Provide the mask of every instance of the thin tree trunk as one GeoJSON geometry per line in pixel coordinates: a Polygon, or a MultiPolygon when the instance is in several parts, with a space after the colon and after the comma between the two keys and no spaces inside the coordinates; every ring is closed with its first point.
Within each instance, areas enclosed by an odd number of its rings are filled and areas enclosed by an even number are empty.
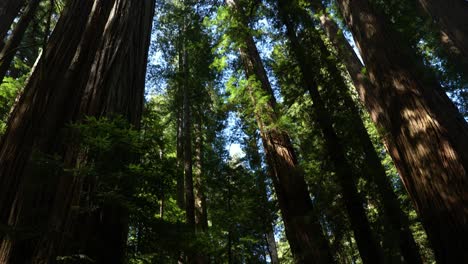
{"type": "MultiPolygon", "coordinates": [[[[177,204],[180,209],[185,209],[185,194],[184,173],[182,168],[183,160],[183,110],[179,107],[177,111],[177,143],[176,149],[177,167],[176,190],[177,194],[176,198],[177,200],[177,204]]],[[[181,105],[180,101],[177,105],[181,105]]]]}
{"type": "Polygon", "coordinates": [[[273,228],[266,234],[266,241],[268,246],[268,250],[271,262],[270,260],[270,263],[273,264],[279,264],[279,258],[278,254],[277,247],[274,235],[273,228]]]}
{"type": "MultiPolygon", "coordinates": [[[[345,84],[342,85],[345,106],[351,114],[355,125],[353,130],[363,148],[366,168],[371,181],[375,183],[378,188],[380,199],[383,205],[384,212],[384,216],[389,224],[390,231],[398,240],[399,248],[404,259],[409,263],[420,264],[422,260],[416,243],[409,227],[409,222],[408,218],[401,208],[400,204],[389,179],[378,155],[372,143],[353,100],[345,90],[345,84]]],[[[364,75],[361,69],[364,67],[350,45],[341,32],[337,24],[333,21],[320,1],[310,1],[316,13],[320,13],[320,21],[322,27],[336,49],[340,57],[343,61],[356,89],[373,89],[372,84],[364,79],[364,75]]],[[[341,78],[337,68],[332,66],[335,78],[341,78]]]]}
{"type": "MultiPolygon", "coordinates": [[[[326,149],[334,165],[335,170],[343,195],[343,199],[350,221],[363,263],[379,263],[383,262],[381,249],[374,236],[365,212],[362,198],[359,194],[355,183],[357,176],[352,167],[346,159],[345,151],[333,127],[333,123],[331,115],[324,103],[318,90],[318,83],[314,80],[321,74],[313,70],[314,68],[313,59],[305,51],[300,44],[296,34],[296,25],[294,24],[292,16],[298,16],[293,3],[279,0],[279,11],[281,19],[286,27],[287,35],[290,42],[292,51],[295,56],[302,74],[303,82],[305,87],[309,92],[314,104],[315,116],[318,125],[324,137],[326,149]]],[[[317,45],[321,43],[319,38],[317,45]]]]}
{"type": "Polygon", "coordinates": [[[459,55],[464,57],[463,61],[468,62],[468,21],[467,17],[468,11],[468,5],[467,1],[459,0],[419,0],[419,2],[423,8],[435,22],[439,24],[442,30],[442,34],[447,36],[448,40],[454,44],[461,54],[459,55]]]}
{"type": "Polygon", "coordinates": [[[0,3],[0,49],[2,49],[4,44],[5,37],[7,36],[8,31],[9,31],[14,20],[20,11],[20,10],[24,3],[24,0],[2,0],[0,3]]]}
{"type": "Polygon", "coordinates": [[[378,126],[387,148],[413,201],[420,216],[436,255],[437,260],[441,263],[468,262],[468,252],[464,249],[468,243],[468,180],[467,172],[468,166],[468,129],[466,123],[448,97],[442,93],[439,84],[432,80],[427,80],[420,71],[420,65],[409,48],[404,46],[382,14],[377,14],[366,0],[339,0],[338,4],[345,19],[352,32],[367,68],[373,88],[359,87],[360,96],[370,113],[372,119],[378,126]]]}
{"type": "Polygon", "coordinates": [[[28,5],[13,31],[5,46],[3,48],[0,53],[0,83],[2,82],[6,74],[17,51],[23,37],[30,23],[33,19],[40,2],[40,0],[31,0],[28,5]]]}
{"type": "Polygon", "coordinates": [[[206,199],[204,189],[203,172],[203,127],[201,115],[203,113],[199,113],[198,116],[197,128],[198,126],[197,133],[195,143],[196,148],[195,151],[195,160],[194,165],[196,170],[194,174],[195,174],[194,184],[195,204],[195,223],[197,231],[206,231],[208,227],[207,216],[206,199]]]}
{"type": "MultiPolygon", "coordinates": [[[[49,263],[54,260],[60,250],[63,233],[70,221],[70,206],[79,195],[80,179],[61,171],[55,171],[48,168],[42,168],[42,172],[50,178],[36,179],[40,170],[33,154],[38,152],[51,155],[59,154],[64,155],[61,159],[66,166],[75,166],[80,152],[63,144],[63,129],[70,123],[85,115],[105,116],[120,113],[138,128],[142,105],[146,62],[152,18],[152,1],[135,2],[126,0],[104,1],[79,1],[69,2],[52,35],[45,53],[28,83],[22,96],[9,121],[7,132],[2,140],[0,155],[0,178],[5,184],[2,188],[12,187],[12,193],[1,196],[0,205],[7,210],[8,224],[18,230],[25,228],[31,236],[21,240],[5,239],[1,245],[0,263],[49,263]]],[[[103,264],[108,260],[114,263],[122,263],[128,225],[127,209],[119,205],[114,205],[101,208],[101,229],[96,229],[104,235],[102,243],[109,246],[98,256],[92,256],[103,264]]]]}
{"type": "MultiPolygon", "coordinates": [[[[328,246],[328,242],[324,235],[318,219],[315,215],[302,170],[299,165],[289,137],[286,133],[274,128],[266,128],[278,119],[275,109],[276,103],[270,83],[252,36],[247,32],[242,32],[242,42],[240,53],[247,79],[254,78],[260,82],[260,91],[271,98],[255,112],[257,124],[260,130],[269,172],[274,184],[285,227],[286,234],[296,263],[334,263],[333,258],[328,246]]],[[[242,10],[233,0],[226,1],[235,11],[235,15],[240,16],[240,22],[246,25],[242,10]]],[[[254,94],[254,86],[250,83],[248,90],[253,105],[257,105],[257,99],[254,94]]]]}
{"type": "Polygon", "coordinates": [[[193,171],[192,164],[193,166],[192,153],[192,126],[191,95],[189,84],[188,54],[187,53],[185,43],[182,51],[183,55],[183,81],[183,102],[184,124],[183,134],[184,150],[184,165],[185,187],[186,215],[186,220],[189,225],[195,226],[195,207],[193,181],[193,171]]]}
{"type": "MultiPolygon", "coordinates": [[[[204,171],[203,170],[203,143],[203,131],[202,114],[200,108],[198,111],[196,128],[195,148],[194,171],[194,198],[195,220],[195,229],[197,233],[204,232],[208,231],[208,225],[207,212],[204,181],[203,176],[204,171]]],[[[209,257],[203,254],[198,253],[195,257],[195,263],[200,264],[209,263],[209,257]]]]}
{"type": "Polygon", "coordinates": [[[183,34],[183,30],[179,29],[178,47],[179,53],[178,53],[179,80],[180,82],[177,88],[178,90],[176,93],[176,102],[175,102],[178,107],[177,114],[177,147],[176,151],[178,172],[176,181],[177,201],[179,208],[185,210],[185,192],[184,171],[183,167],[184,159],[184,108],[183,104],[184,96],[183,85],[182,81],[183,77],[184,59],[184,55],[182,51],[184,47],[185,40],[183,34]]]}
{"type": "MultiPolygon", "coordinates": [[[[228,264],[232,264],[233,263],[232,244],[232,223],[230,223],[228,228],[227,241],[228,264]]],[[[232,182],[231,177],[233,176],[229,175],[228,176],[228,184],[227,203],[227,213],[230,214],[231,214],[231,203],[232,195],[231,184],[232,182]]]]}

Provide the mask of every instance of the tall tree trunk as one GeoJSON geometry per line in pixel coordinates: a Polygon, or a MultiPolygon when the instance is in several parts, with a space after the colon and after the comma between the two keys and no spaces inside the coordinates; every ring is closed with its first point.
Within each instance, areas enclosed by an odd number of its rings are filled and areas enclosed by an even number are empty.
{"type": "Polygon", "coordinates": [[[183,164],[184,162],[184,106],[183,102],[184,98],[183,72],[184,66],[184,54],[182,51],[184,48],[185,39],[182,27],[178,31],[178,40],[177,47],[179,51],[178,53],[179,81],[177,88],[175,99],[176,100],[175,104],[178,106],[177,113],[177,141],[176,152],[178,173],[176,181],[176,188],[177,196],[176,196],[178,208],[185,210],[185,185],[183,164]]]}
{"type": "MultiPolygon", "coordinates": [[[[195,148],[194,171],[194,199],[195,221],[195,231],[198,233],[207,231],[208,227],[207,209],[206,205],[205,188],[203,176],[204,171],[203,162],[203,143],[204,145],[203,139],[204,135],[203,132],[202,113],[201,109],[198,109],[197,119],[196,124],[195,148]]],[[[208,255],[200,254],[195,255],[195,263],[200,264],[209,263],[208,255]]]]}
{"type": "MultiPolygon", "coordinates": [[[[296,35],[296,25],[293,18],[298,16],[297,8],[294,3],[279,0],[279,11],[281,19],[286,27],[287,35],[290,42],[292,51],[295,56],[302,74],[303,82],[304,86],[309,92],[314,104],[315,114],[315,118],[324,138],[326,148],[331,160],[334,164],[335,171],[343,194],[343,199],[350,221],[351,225],[363,263],[379,263],[383,262],[381,249],[373,235],[371,228],[364,209],[364,203],[358,191],[355,183],[357,176],[352,167],[346,159],[345,150],[333,127],[333,123],[331,115],[329,111],[326,107],[318,90],[318,84],[316,80],[320,73],[314,70],[313,58],[305,52],[296,35]]],[[[318,37],[318,46],[322,42],[318,37]]]]}
{"type": "MultiPolygon", "coordinates": [[[[206,231],[208,227],[207,215],[206,200],[204,189],[203,170],[203,127],[201,113],[198,113],[197,124],[197,133],[195,141],[195,159],[194,166],[196,170],[195,172],[194,183],[195,209],[195,223],[197,231],[206,231]]],[[[201,112],[201,110],[198,111],[201,112]]]]}
{"type": "MultiPolygon", "coordinates": [[[[105,1],[77,0],[69,2],[52,35],[45,53],[27,84],[24,92],[9,121],[7,131],[2,141],[0,152],[0,179],[5,190],[0,192],[1,220],[27,237],[11,237],[3,240],[0,250],[0,263],[52,263],[61,247],[62,236],[70,220],[70,206],[79,195],[80,179],[63,171],[45,167],[38,164],[37,155],[60,155],[59,161],[72,168],[76,165],[78,151],[63,143],[65,126],[86,115],[102,116],[120,113],[131,123],[138,126],[142,107],[146,60],[152,19],[153,1],[131,1],[125,0],[105,1]]],[[[106,260],[97,256],[92,256],[103,263],[108,260],[114,263],[120,263],[126,239],[126,208],[119,206],[102,207],[102,229],[96,229],[104,235],[100,245],[108,245],[105,251],[100,253],[106,260]]]]}
{"type": "Polygon", "coordinates": [[[9,31],[14,20],[15,19],[24,3],[24,0],[2,0],[0,3],[0,49],[2,49],[4,44],[5,37],[7,36],[8,31],[9,31]]]}
{"type": "MultiPolygon", "coordinates": [[[[182,168],[183,160],[183,110],[180,106],[177,111],[177,121],[176,149],[177,167],[176,190],[176,198],[177,204],[180,209],[185,209],[185,194],[184,173],[182,168]]],[[[181,105],[181,102],[175,104],[181,105]]]]}
{"type": "MultiPolygon", "coordinates": [[[[354,104],[353,100],[345,90],[345,83],[339,86],[342,87],[344,98],[344,104],[351,114],[353,122],[355,125],[353,130],[363,148],[366,168],[371,181],[375,183],[378,188],[380,199],[383,205],[384,212],[384,216],[389,224],[390,232],[397,238],[401,254],[408,263],[414,263],[416,264],[423,263],[416,243],[409,227],[409,221],[407,216],[403,211],[384,168],[359,115],[358,110],[354,104]]],[[[357,90],[366,90],[373,89],[372,84],[366,80],[362,70],[364,67],[350,45],[346,40],[338,26],[329,15],[321,2],[316,0],[310,1],[315,12],[320,14],[320,22],[322,27],[334,46],[344,63],[354,85],[357,90]]],[[[341,78],[336,66],[332,65],[330,68],[336,79],[341,78]]]]}
{"type": "Polygon", "coordinates": [[[0,53],[0,83],[2,82],[6,74],[17,51],[23,37],[30,23],[33,19],[40,2],[40,0],[31,0],[28,5],[13,31],[10,37],[0,53]]]}
{"type": "Polygon", "coordinates": [[[427,80],[420,71],[420,65],[409,47],[404,46],[383,15],[376,13],[367,0],[337,0],[342,13],[351,30],[369,73],[369,80],[373,85],[373,89],[359,89],[360,97],[364,102],[373,120],[378,126],[387,148],[413,201],[420,216],[436,255],[437,260],[441,263],[468,262],[468,252],[464,249],[468,242],[468,179],[467,173],[468,165],[468,129],[466,123],[448,97],[442,93],[439,84],[432,80],[427,80]]]}
{"type": "MultiPolygon", "coordinates": [[[[135,1],[129,0],[115,0],[113,9],[109,16],[106,29],[103,33],[103,39],[96,53],[89,78],[82,99],[78,118],[80,119],[85,116],[112,117],[118,115],[124,117],[135,129],[139,129],[143,110],[146,69],[155,2],[154,0],[135,1]]],[[[98,211],[96,222],[83,228],[88,229],[96,229],[95,235],[89,234],[93,237],[99,238],[90,244],[91,237],[84,237],[84,241],[87,245],[85,252],[98,263],[124,263],[126,250],[128,229],[128,208],[120,202],[110,201],[110,203],[104,203],[98,211]]],[[[116,153],[123,162],[130,162],[138,157],[131,157],[126,153],[116,153]]],[[[96,185],[89,188],[95,189],[96,185]]]]}
{"type": "Polygon", "coordinates": [[[458,0],[419,0],[419,2],[423,8],[430,16],[434,21],[440,25],[443,35],[446,35],[449,41],[451,41],[461,54],[460,55],[464,57],[463,61],[468,62],[468,21],[467,17],[468,11],[468,4],[466,1],[458,0]]]}
{"type": "MultiPolygon", "coordinates": [[[[299,167],[295,152],[288,135],[276,128],[269,128],[278,118],[275,108],[276,104],[270,83],[252,36],[245,30],[240,37],[242,42],[240,53],[247,79],[253,78],[258,80],[260,84],[259,90],[270,99],[258,109],[255,87],[252,83],[248,85],[248,91],[250,95],[252,104],[257,108],[255,112],[257,124],[260,130],[269,172],[274,184],[285,227],[286,234],[296,263],[334,263],[333,257],[329,249],[328,242],[324,235],[318,219],[314,212],[302,169],[299,167]]],[[[236,2],[232,0],[226,1],[239,17],[241,23],[246,26],[246,19],[243,15],[242,8],[237,6],[236,2]]]]}
{"type": "MultiPolygon", "coordinates": [[[[186,223],[190,226],[194,232],[196,228],[194,184],[193,175],[193,162],[192,139],[192,104],[191,99],[192,95],[190,81],[190,73],[187,48],[186,29],[186,23],[184,17],[183,28],[183,42],[181,52],[180,50],[182,61],[180,63],[181,69],[180,69],[182,77],[181,81],[183,96],[183,152],[184,176],[185,198],[186,223]]],[[[187,263],[192,263],[197,262],[198,257],[195,252],[189,252],[186,257],[187,263]]]]}
{"type": "Polygon", "coordinates": [[[188,224],[194,227],[195,225],[195,207],[193,181],[193,174],[192,143],[192,123],[191,98],[191,94],[188,77],[189,78],[188,54],[186,50],[186,44],[184,43],[182,52],[183,54],[183,66],[182,70],[183,74],[183,78],[182,82],[183,88],[183,106],[184,126],[183,130],[184,166],[185,188],[186,214],[186,220],[188,224]]]}

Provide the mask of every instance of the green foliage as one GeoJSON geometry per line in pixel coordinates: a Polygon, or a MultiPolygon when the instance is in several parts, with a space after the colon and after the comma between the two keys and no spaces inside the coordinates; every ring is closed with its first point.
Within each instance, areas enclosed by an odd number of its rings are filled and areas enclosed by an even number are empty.
{"type": "Polygon", "coordinates": [[[19,79],[15,79],[11,77],[6,77],[0,85],[0,135],[3,134],[6,128],[6,123],[7,119],[16,97],[23,86],[25,81],[25,75],[19,79]]]}

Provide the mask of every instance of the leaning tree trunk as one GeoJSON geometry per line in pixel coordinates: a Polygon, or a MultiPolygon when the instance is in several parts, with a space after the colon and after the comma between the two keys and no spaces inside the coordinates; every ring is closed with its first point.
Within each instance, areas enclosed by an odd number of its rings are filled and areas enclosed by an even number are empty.
{"type": "MultiPolygon", "coordinates": [[[[376,184],[381,201],[383,205],[384,216],[389,225],[392,236],[397,238],[401,254],[408,263],[423,263],[416,243],[409,227],[409,222],[408,218],[401,208],[397,197],[392,187],[389,179],[378,155],[372,143],[365,127],[359,115],[358,110],[354,104],[353,100],[346,91],[345,84],[341,84],[344,103],[351,113],[355,126],[353,131],[363,148],[366,169],[370,178],[369,179],[376,184]]],[[[315,12],[320,14],[320,22],[323,29],[337,51],[339,56],[343,61],[353,83],[359,94],[364,90],[373,89],[372,84],[367,81],[362,69],[364,67],[336,23],[329,15],[321,2],[314,0],[310,1],[315,12]]],[[[336,79],[341,78],[339,71],[335,66],[331,65],[332,73],[336,79]]]]}
{"type": "MultiPolygon", "coordinates": [[[[357,189],[355,181],[358,178],[352,167],[346,159],[345,150],[333,127],[333,123],[330,111],[326,108],[323,100],[318,90],[318,84],[316,80],[320,73],[314,70],[313,58],[302,47],[296,34],[296,25],[293,19],[293,16],[297,18],[299,14],[294,2],[290,2],[279,0],[278,8],[281,19],[286,28],[286,33],[290,42],[291,50],[294,55],[302,74],[304,88],[308,90],[310,95],[313,100],[316,120],[324,138],[326,148],[334,167],[343,196],[343,201],[347,210],[347,212],[363,263],[381,263],[383,259],[381,249],[373,235],[371,228],[364,209],[364,203],[357,189]]],[[[321,45],[321,40],[316,37],[316,45],[321,45]]],[[[329,54],[321,54],[323,58],[329,54]]],[[[327,51],[322,48],[321,52],[327,51]]]]}
{"type": "Polygon", "coordinates": [[[419,0],[420,4],[433,20],[440,25],[442,31],[459,51],[464,58],[463,61],[467,62],[468,60],[468,5],[467,1],[459,0],[419,0]]]}
{"type": "Polygon", "coordinates": [[[464,249],[468,243],[468,180],[467,172],[468,166],[468,126],[448,97],[442,93],[439,84],[432,80],[427,80],[420,71],[420,65],[409,48],[404,46],[383,15],[377,14],[367,0],[339,0],[338,4],[345,19],[352,32],[369,74],[369,80],[373,85],[373,89],[359,89],[362,98],[373,120],[378,126],[387,148],[413,201],[420,216],[436,255],[437,260],[442,263],[468,262],[468,252],[464,249]]]}
{"type": "MultiPolygon", "coordinates": [[[[0,249],[0,263],[49,263],[54,261],[60,248],[63,234],[70,219],[72,202],[79,197],[80,178],[53,167],[44,165],[54,161],[73,168],[80,152],[65,144],[63,140],[66,136],[65,126],[86,115],[100,116],[110,114],[121,114],[135,125],[139,124],[143,95],[146,60],[152,19],[153,1],[133,1],[123,0],[105,1],[69,1],[51,37],[46,50],[26,86],[24,92],[10,118],[7,130],[0,149],[0,178],[2,190],[0,196],[1,220],[23,236],[21,240],[14,236],[3,240],[0,249]]],[[[103,263],[108,260],[114,263],[121,263],[121,252],[126,239],[125,230],[112,229],[113,236],[105,238],[111,240],[104,252],[99,252],[105,257],[96,259],[103,263]]],[[[105,208],[102,219],[105,233],[112,226],[122,229],[127,228],[115,222],[126,217],[116,217],[123,208],[105,208]]]]}
{"type": "Polygon", "coordinates": [[[0,3],[0,49],[2,49],[4,44],[3,44],[6,36],[11,27],[12,24],[19,12],[24,3],[24,0],[2,0],[0,3]]]}
{"type": "Polygon", "coordinates": [[[0,52],[0,83],[2,82],[6,74],[17,51],[23,37],[30,23],[33,19],[40,2],[40,0],[31,0],[28,5],[26,9],[18,22],[6,44],[0,52]]]}
{"type": "MultiPolygon", "coordinates": [[[[274,184],[285,227],[285,231],[296,263],[334,263],[333,258],[328,246],[328,242],[324,235],[317,216],[314,211],[302,170],[298,164],[297,158],[288,134],[275,128],[267,127],[279,119],[275,110],[276,103],[270,83],[254,41],[252,37],[247,31],[241,33],[241,43],[240,54],[247,80],[253,78],[258,80],[260,85],[256,91],[254,83],[250,83],[247,88],[250,95],[251,103],[258,109],[254,112],[261,135],[269,172],[274,184]],[[259,107],[255,93],[260,92],[269,97],[268,101],[259,107]]],[[[240,22],[246,25],[242,10],[235,1],[227,0],[228,5],[234,10],[234,15],[239,17],[240,22]]]]}

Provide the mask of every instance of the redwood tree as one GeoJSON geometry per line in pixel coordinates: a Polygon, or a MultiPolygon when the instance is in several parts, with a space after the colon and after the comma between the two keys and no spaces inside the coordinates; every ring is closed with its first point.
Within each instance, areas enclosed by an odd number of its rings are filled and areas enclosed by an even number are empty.
{"type": "MultiPolygon", "coordinates": [[[[0,179],[2,188],[0,197],[1,223],[6,224],[15,232],[3,239],[0,250],[0,263],[51,263],[63,246],[63,233],[70,223],[71,207],[79,198],[81,177],[45,166],[39,160],[44,158],[50,161],[52,157],[69,168],[75,167],[83,152],[63,142],[68,136],[65,127],[71,122],[77,122],[86,115],[101,116],[120,114],[138,128],[143,101],[146,60],[152,21],[153,1],[131,1],[125,0],[103,1],[69,1],[50,39],[45,52],[28,82],[22,95],[8,122],[8,127],[0,146],[0,179]]],[[[123,246],[126,239],[125,223],[117,223],[115,210],[103,208],[102,229],[115,227],[122,230],[112,230],[114,234],[99,243],[108,243],[106,250],[93,257],[100,263],[121,263],[123,246]]]]}
{"type": "Polygon", "coordinates": [[[288,134],[273,126],[279,117],[276,111],[276,101],[267,74],[252,36],[244,27],[248,27],[248,19],[244,13],[242,5],[238,1],[228,0],[228,5],[232,8],[235,18],[240,25],[237,37],[240,55],[246,77],[249,81],[246,91],[250,99],[251,104],[255,107],[254,114],[259,128],[270,176],[274,185],[285,227],[286,234],[296,263],[333,263],[334,261],[326,239],[321,228],[318,218],[315,214],[304,177],[304,173],[298,164],[296,154],[288,134]],[[258,92],[269,99],[265,102],[259,103],[258,92]]]}
{"type": "Polygon", "coordinates": [[[379,13],[367,0],[337,0],[342,14],[352,32],[369,74],[369,80],[375,89],[360,90],[360,94],[373,120],[378,126],[387,148],[395,163],[404,184],[414,202],[439,262],[444,263],[462,262],[468,260],[468,254],[466,250],[468,227],[468,178],[467,174],[468,164],[468,126],[448,97],[442,92],[439,84],[433,79],[428,78],[422,73],[419,61],[409,47],[405,46],[384,15],[379,13]]]}
{"type": "MultiPolygon", "coordinates": [[[[345,104],[352,116],[355,126],[352,133],[358,138],[364,152],[365,164],[369,180],[375,183],[378,189],[378,193],[383,205],[383,212],[392,239],[396,236],[402,256],[410,263],[423,263],[417,247],[416,243],[409,227],[409,222],[408,218],[401,208],[399,201],[393,189],[389,178],[372,143],[358,112],[357,108],[354,104],[353,100],[346,91],[343,91],[345,104]]],[[[336,50],[340,59],[342,60],[358,94],[362,94],[364,90],[374,89],[372,84],[368,80],[365,73],[362,70],[364,66],[359,59],[351,46],[348,42],[337,24],[332,18],[320,1],[311,0],[310,2],[315,13],[319,14],[320,24],[336,50]]],[[[329,66],[341,90],[346,90],[345,83],[338,81],[342,78],[335,64],[329,66]]]]}
{"type": "MultiPolygon", "coordinates": [[[[302,74],[302,78],[304,89],[308,91],[314,104],[315,115],[319,129],[322,133],[327,151],[334,166],[339,184],[343,194],[343,198],[354,234],[363,263],[378,263],[382,262],[382,253],[371,228],[364,209],[364,203],[359,193],[355,182],[358,178],[356,173],[346,158],[344,146],[334,130],[332,117],[330,112],[327,108],[318,89],[319,84],[317,81],[320,77],[320,71],[314,70],[316,67],[313,62],[315,58],[310,55],[301,45],[296,32],[297,28],[298,17],[303,17],[296,1],[288,1],[278,0],[279,15],[286,28],[287,35],[290,43],[292,53],[297,61],[302,74]]],[[[314,40],[319,47],[322,57],[322,61],[326,61],[327,51],[325,46],[317,36],[314,40]]],[[[310,30],[314,30],[311,26],[310,30]]],[[[313,32],[308,35],[316,33],[313,32]]]]}

